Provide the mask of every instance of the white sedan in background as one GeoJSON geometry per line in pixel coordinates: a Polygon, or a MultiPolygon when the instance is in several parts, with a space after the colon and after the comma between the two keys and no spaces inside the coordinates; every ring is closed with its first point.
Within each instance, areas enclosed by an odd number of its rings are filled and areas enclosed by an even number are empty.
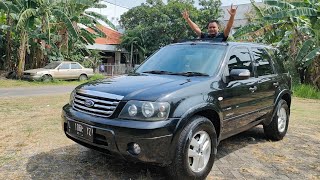
{"type": "Polygon", "coordinates": [[[80,64],[78,62],[64,61],[56,61],[50,63],[44,67],[43,68],[27,70],[23,72],[23,79],[37,80],[50,81],[53,79],[61,79],[65,80],[74,79],[78,79],[81,81],[86,80],[94,75],[93,70],[92,68],[85,68],[80,64]]]}

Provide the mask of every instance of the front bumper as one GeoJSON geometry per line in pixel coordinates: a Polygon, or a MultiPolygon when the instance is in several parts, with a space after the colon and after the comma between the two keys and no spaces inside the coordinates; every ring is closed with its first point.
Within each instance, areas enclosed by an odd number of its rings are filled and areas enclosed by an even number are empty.
{"type": "Polygon", "coordinates": [[[171,163],[173,152],[175,148],[172,144],[173,133],[175,129],[175,126],[179,119],[169,119],[165,121],[151,122],[144,122],[127,120],[117,119],[111,119],[100,117],[98,117],[74,110],[70,105],[64,105],[62,113],[62,123],[63,129],[67,137],[78,143],[93,149],[107,153],[115,154],[129,160],[133,160],[163,165],[167,165],[171,163]],[[88,140],[68,131],[68,126],[67,121],[80,123],[93,129],[93,139],[88,140]],[[130,148],[133,143],[139,144],[141,151],[138,155],[131,152],[130,148]]]}
{"type": "Polygon", "coordinates": [[[23,74],[22,79],[31,80],[39,80],[43,77],[40,75],[24,75],[23,74]]]}

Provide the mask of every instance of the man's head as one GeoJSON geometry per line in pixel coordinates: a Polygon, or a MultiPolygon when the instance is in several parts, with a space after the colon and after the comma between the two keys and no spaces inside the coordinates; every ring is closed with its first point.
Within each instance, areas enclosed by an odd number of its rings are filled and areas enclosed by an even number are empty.
{"type": "Polygon", "coordinates": [[[207,25],[208,33],[208,34],[212,35],[216,35],[219,31],[219,22],[216,20],[213,20],[209,21],[207,25]]]}

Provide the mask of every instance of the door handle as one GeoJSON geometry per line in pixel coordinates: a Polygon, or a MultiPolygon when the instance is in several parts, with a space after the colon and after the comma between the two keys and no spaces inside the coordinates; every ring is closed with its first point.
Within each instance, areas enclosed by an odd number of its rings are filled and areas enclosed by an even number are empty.
{"type": "Polygon", "coordinates": [[[279,82],[274,82],[273,85],[275,86],[279,86],[279,82]]]}
{"type": "Polygon", "coordinates": [[[250,87],[249,89],[252,93],[253,92],[257,90],[257,87],[255,85],[254,87],[250,87]]]}

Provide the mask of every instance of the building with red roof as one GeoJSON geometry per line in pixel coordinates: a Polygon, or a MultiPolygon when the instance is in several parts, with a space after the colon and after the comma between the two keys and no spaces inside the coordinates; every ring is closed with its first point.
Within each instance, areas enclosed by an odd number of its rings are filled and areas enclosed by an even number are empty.
{"type": "MultiPolygon", "coordinates": [[[[102,60],[101,69],[99,70],[104,71],[108,74],[112,75],[117,74],[123,74],[126,68],[126,65],[129,55],[127,51],[123,49],[119,48],[119,46],[121,42],[121,38],[122,34],[119,32],[109,27],[101,26],[103,25],[98,25],[97,28],[98,28],[104,33],[105,37],[99,37],[95,39],[95,44],[91,45],[87,45],[87,48],[90,49],[101,50],[101,54],[104,58],[102,60]]],[[[94,31],[89,28],[86,29],[90,32],[93,33],[94,31]]]]}

